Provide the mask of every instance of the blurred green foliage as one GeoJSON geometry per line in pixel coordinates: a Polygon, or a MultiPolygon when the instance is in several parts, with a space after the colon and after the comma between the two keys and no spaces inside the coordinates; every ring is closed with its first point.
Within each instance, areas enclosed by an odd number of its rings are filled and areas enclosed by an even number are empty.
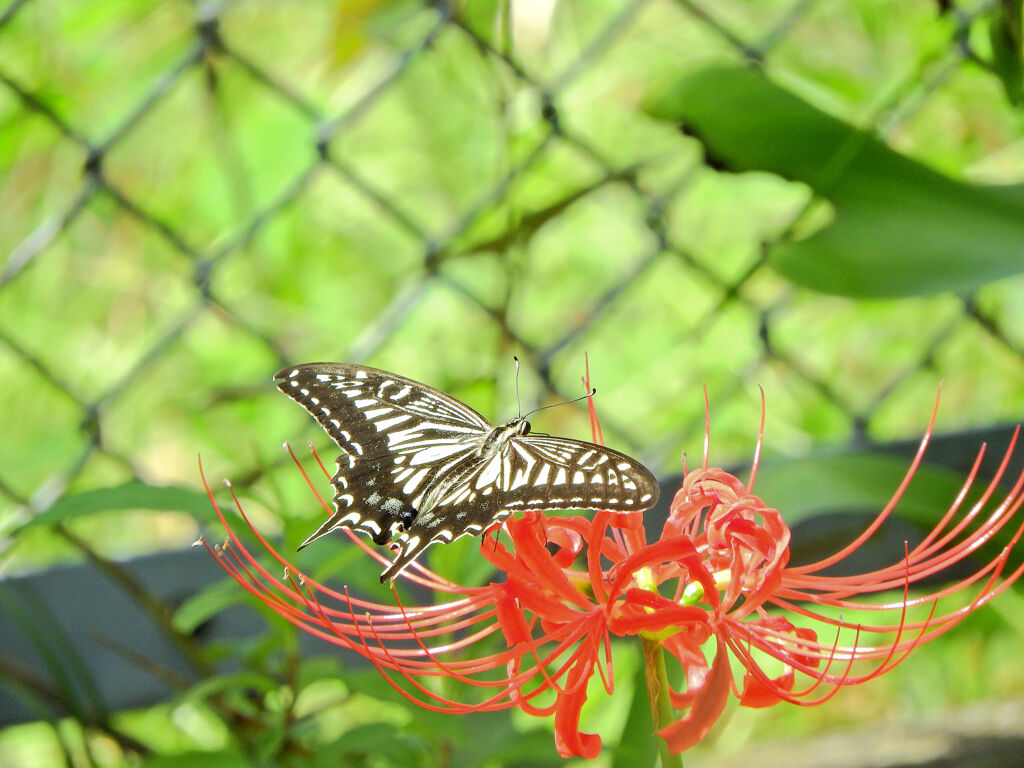
{"type": "MultiPolygon", "coordinates": [[[[191,544],[209,515],[198,489],[197,451],[210,478],[232,477],[258,527],[292,551],[320,512],[280,447],[281,440],[326,442],[302,412],[276,394],[268,378],[283,363],[322,359],[363,361],[432,383],[498,419],[515,409],[510,356],[522,357],[524,405],[578,394],[586,351],[607,438],[663,472],[678,472],[680,453],[700,454],[704,384],[711,395],[714,462],[744,461],[754,443],[762,385],[768,402],[766,450],[786,459],[845,445],[912,437],[922,431],[939,379],[947,379],[939,429],[955,430],[1019,419],[1024,409],[1024,292],[1021,278],[959,283],[928,297],[859,301],[795,287],[768,263],[780,249],[809,249],[831,223],[826,194],[811,181],[764,164],[713,167],[701,143],[643,110],[644,97],[714,64],[758,64],[780,88],[912,163],[951,179],[945,188],[1021,182],[1019,2],[930,2],[565,0],[543,3],[337,0],[300,3],[14,0],[0,11],[0,390],[5,413],[0,451],[0,527],[4,575],[90,557],[114,559],[191,544]]],[[[202,649],[203,664],[233,659],[238,672],[209,678],[156,707],[75,719],[42,705],[43,721],[0,731],[0,764],[28,765],[540,765],[555,761],[549,724],[511,713],[452,718],[408,708],[372,670],[347,668],[344,654],[302,658],[293,629],[268,616],[266,634],[202,649]]],[[[1010,612],[985,614],[884,679],[816,710],[738,711],[716,750],[768,735],[805,734],[830,724],[1020,692],[1019,627],[1010,612]]],[[[797,508],[812,498],[887,497],[892,463],[838,466],[818,458],[776,477],[774,492],[797,508]]],[[[624,646],[614,705],[584,714],[626,734],[605,764],[644,760],[645,704],[631,693],[636,660],[624,646]]],[[[751,131],[748,148],[801,145],[725,88],[700,94],[707,120],[751,131]]],[[[857,239],[842,242],[856,257],[876,227],[947,225],[956,210],[899,211],[875,196],[861,209],[857,239]]],[[[302,553],[310,574],[374,590],[377,576],[353,547],[327,547],[302,553]]],[[[167,624],[184,638],[228,605],[254,603],[232,584],[216,583],[175,609],[167,624]]],[[[483,578],[471,541],[430,552],[431,565],[462,580],[483,578]]],[[[546,410],[539,429],[582,437],[589,431],[582,410],[546,410]]],[[[928,493],[907,505],[914,519],[927,520],[928,493]]],[[[929,475],[925,487],[945,492],[953,480],[929,475]]],[[[906,253],[880,251],[896,273],[906,253]]]]}

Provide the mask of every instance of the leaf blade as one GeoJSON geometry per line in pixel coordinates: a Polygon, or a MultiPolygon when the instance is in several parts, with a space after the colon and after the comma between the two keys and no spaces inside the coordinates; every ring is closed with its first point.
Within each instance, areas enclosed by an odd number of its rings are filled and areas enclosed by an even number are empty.
{"type": "Polygon", "coordinates": [[[870,133],[838,120],[751,70],[732,67],[714,67],[686,76],[650,103],[648,110],[655,116],[675,121],[702,141],[710,161],[732,171],[767,171],[805,184],[835,206],[834,222],[804,240],[777,245],[770,254],[774,267],[791,280],[820,291],[861,298],[881,298],[969,290],[1024,270],[1024,198],[1019,187],[988,187],[957,182],[898,153],[870,133]]]}

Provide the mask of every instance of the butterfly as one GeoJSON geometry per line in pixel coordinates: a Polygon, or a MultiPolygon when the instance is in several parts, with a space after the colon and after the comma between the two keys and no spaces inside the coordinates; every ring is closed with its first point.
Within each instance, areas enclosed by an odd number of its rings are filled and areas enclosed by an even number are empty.
{"type": "Polygon", "coordinates": [[[386,371],[355,364],[311,363],[287,367],[275,374],[277,388],[304,407],[344,452],[336,460],[337,470],[332,479],[334,514],[300,545],[300,549],[339,527],[367,533],[377,545],[391,544],[398,554],[381,575],[381,583],[396,577],[431,543],[452,541],[466,535],[478,535],[519,510],[586,509],[641,511],[655,505],[660,489],[653,475],[636,460],[609,448],[579,440],[535,434],[523,416],[495,426],[468,405],[432,387],[386,371]]]}

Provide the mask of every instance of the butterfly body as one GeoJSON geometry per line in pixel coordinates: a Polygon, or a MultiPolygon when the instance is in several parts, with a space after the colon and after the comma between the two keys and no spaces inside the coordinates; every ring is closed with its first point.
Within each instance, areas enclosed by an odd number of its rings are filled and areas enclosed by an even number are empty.
{"type": "Polygon", "coordinates": [[[355,364],[313,363],[284,368],[275,375],[278,388],[309,411],[344,452],[336,459],[337,471],[332,479],[334,514],[300,546],[305,545],[340,526],[366,533],[378,544],[396,544],[400,554],[381,576],[382,581],[395,577],[434,541],[448,542],[465,535],[477,535],[521,509],[600,509],[641,511],[655,504],[659,492],[655,479],[642,465],[624,454],[587,442],[530,433],[530,423],[520,416],[496,427],[469,406],[436,389],[393,373],[355,364]]]}

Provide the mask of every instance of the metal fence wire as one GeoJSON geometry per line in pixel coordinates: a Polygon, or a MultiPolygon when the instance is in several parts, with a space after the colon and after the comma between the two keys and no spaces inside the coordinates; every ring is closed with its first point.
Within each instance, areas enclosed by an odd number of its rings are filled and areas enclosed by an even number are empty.
{"type": "MultiPolygon", "coordinates": [[[[681,450],[699,451],[706,384],[724,459],[752,446],[761,386],[767,391],[770,449],[797,454],[812,444],[909,438],[921,431],[939,379],[950,379],[942,425],[955,430],[1017,419],[1021,411],[1020,280],[1007,280],[971,294],[864,304],[795,288],[772,271],[766,255],[785,237],[807,201],[806,189],[762,174],[729,175],[706,165],[698,142],[647,116],[640,105],[647,88],[713,61],[750,62],[849,122],[871,129],[905,152],[956,176],[984,167],[1013,141],[1013,112],[991,74],[978,65],[971,32],[996,3],[766,2],[619,1],[288,3],[247,2],[87,3],[15,0],[0,13],[0,248],[0,386],[5,412],[0,454],[0,493],[11,521],[40,513],[74,492],[129,481],[196,484],[195,453],[201,449],[211,472],[252,484],[279,465],[279,440],[313,435],[303,414],[273,392],[268,377],[278,366],[313,359],[365,361],[444,387],[497,419],[512,405],[512,353],[525,360],[524,395],[537,401],[576,396],[587,351],[612,442],[665,471],[677,470],[681,450]]],[[[113,526],[90,529],[101,552],[148,548],[113,526]]],[[[581,412],[560,408],[543,428],[586,436],[581,412]]],[[[168,523],[163,539],[187,541],[195,532],[168,523]]]]}

